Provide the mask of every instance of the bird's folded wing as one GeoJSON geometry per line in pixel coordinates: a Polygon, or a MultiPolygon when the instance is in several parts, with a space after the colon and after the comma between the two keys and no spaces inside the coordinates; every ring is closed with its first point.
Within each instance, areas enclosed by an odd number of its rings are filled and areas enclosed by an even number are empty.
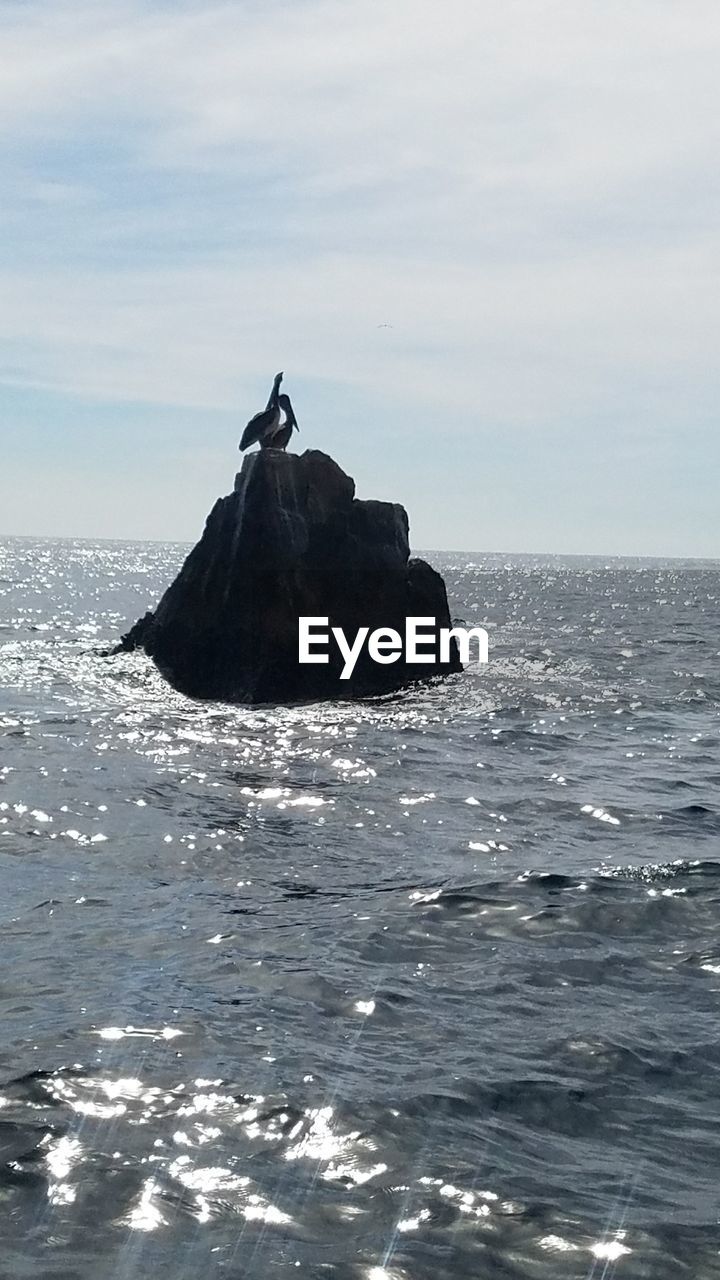
{"type": "Polygon", "coordinates": [[[243,451],[259,439],[267,422],[268,416],[267,410],[258,413],[252,417],[245,427],[239,446],[240,451],[243,451]]]}

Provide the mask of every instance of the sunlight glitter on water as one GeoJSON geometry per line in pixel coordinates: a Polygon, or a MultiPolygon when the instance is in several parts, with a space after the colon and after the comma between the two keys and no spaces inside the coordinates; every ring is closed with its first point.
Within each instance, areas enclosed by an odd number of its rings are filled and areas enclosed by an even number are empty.
{"type": "Polygon", "coordinates": [[[76,1199],[77,1189],[71,1185],[69,1179],[74,1168],[81,1160],[82,1146],[78,1139],[65,1136],[52,1143],[45,1156],[45,1162],[48,1168],[49,1178],[47,1194],[51,1203],[59,1205],[71,1204],[76,1199]]]}
{"type": "Polygon", "coordinates": [[[152,1232],[168,1225],[168,1221],[155,1203],[155,1199],[159,1192],[159,1188],[154,1178],[147,1178],[144,1184],[137,1203],[122,1221],[132,1230],[142,1232],[152,1232]]]}
{"type": "Polygon", "coordinates": [[[78,1276],[240,1272],[257,1280],[299,1263],[299,1273],[432,1280],[471,1280],[495,1266],[544,1280],[590,1273],[710,1280],[716,1264],[715,981],[717,974],[717,679],[714,675],[720,581],[716,570],[643,569],[456,559],[445,562],[454,610],[493,626],[494,663],[485,671],[368,704],[258,709],[198,705],[172,692],[141,654],[106,661],[97,655],[173,575],[180,549],[48,547],[9,553],[10,557],[7,631],[0,633],[0,859],[3,865],[0,1019],[4,1052],[0,1238],[8,1274],[78,1276]],[[618,1233],[617,1190],[640,1153],[646,1157],[642,1194],[631,1200],[618,1233]],[[673,603],[672,644],[656,643],[659,599],[673,603]],[[39,1184],[47,1220],[34,1215],[39,1184]]]}
{"type": "Polygon", "coordinates": [[[596,1258],[610,1262],[615,1262],[624,1256],[630,1254],[631,1250],[621,1243],[622,1235],[620,1235],[615,1240],[599,1242],[591,1246],[590,1251],[596,1258]]]}

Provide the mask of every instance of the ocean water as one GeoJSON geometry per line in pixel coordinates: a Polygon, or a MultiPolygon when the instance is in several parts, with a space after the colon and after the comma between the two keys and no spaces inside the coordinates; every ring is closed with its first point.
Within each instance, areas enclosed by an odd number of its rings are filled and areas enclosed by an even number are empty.
{"type": "Polygon", "coordinates": [[[336,1280],[669,1280],[720,1277],[720,569],[719,564],[437,555],[456,620],[489,627],[490,665],[374,702],[251,710],[193,703],[170,690],[143,655],[99,656],[161,593],[184,557],[180,546],[4,539],[0,560],[0,1277],[68,1280],[139,1277],[336,1280]]]}

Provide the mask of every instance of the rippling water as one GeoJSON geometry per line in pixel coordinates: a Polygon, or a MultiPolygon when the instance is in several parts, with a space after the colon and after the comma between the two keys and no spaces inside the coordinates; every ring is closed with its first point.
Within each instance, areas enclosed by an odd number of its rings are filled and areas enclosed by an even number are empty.
{"type": "Polygon", "coordinates": [[[251,710],[193,703],[170,690],[142,654],[103,659],[97,652],[154,602],[184,557],[180,546],[4,540],[0,547],[0,1268],[2,1277],[275,1277],[388,1280],[720,1277],[720,752],[720,569],[717,565],[436,555],[456,619],[490,629],[490,666],[372,703],[251,710]]]}

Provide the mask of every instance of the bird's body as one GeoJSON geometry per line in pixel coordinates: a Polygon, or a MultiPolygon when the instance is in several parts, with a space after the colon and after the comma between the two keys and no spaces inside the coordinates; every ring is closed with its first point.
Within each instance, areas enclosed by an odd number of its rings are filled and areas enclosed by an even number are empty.
{"type": "Polygon", "coordinates": [[[244,430],[239,446],[240,451],[243,451],[258,441],[262,444],[267,432],[274,433],[280,424],[281,412],[279,392],[279,387],[283,377],[282,371],[275,376],[273,387],[266,408],[251,418],[244,430]]]}
{"type": "Polygon", "coordinates": [[[284,450],[289,442],[294,428],[299,431],[299,427],[288,395],[284,394],[278,397],[278,403],[285,415],[284,420],[271,429],[266,430],[261,440],[261,447],[284,450]]]}

